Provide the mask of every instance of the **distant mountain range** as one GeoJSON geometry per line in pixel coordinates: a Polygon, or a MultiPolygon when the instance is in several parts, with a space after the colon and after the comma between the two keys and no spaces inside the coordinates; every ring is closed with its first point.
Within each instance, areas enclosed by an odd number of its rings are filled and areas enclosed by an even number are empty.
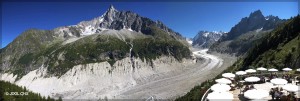
{"type": "Polygon", "coordinates": [[[225,32],[219,31],[220,32],[216,31],[211,32],[207,31],[199,31],[197,35],[193,38],[193,44],[191,45],[198,47],[205,48],[209,48],[213,43],[217,42],[220,38],[225,32]]]}
{"type": "Polygon", "coordinates": [[[228,33],[223,34],[220,39],[216,42],[210,47],[210,51],[215,51],[223,53],[228,53],[237,55],[241,55],[245,53],[253,44],[254,41],[264,36],[265,34],[263,33],[267,33],[271,31],[286,21],[287,20],[281,19],[280,19],[276,16],[274,16],[270,15],[265,17],[260,10],[259,10],[252,12],[249,16],[249,17],[242,18],[240,22],[233,27],[231,29],[228,33]]]}

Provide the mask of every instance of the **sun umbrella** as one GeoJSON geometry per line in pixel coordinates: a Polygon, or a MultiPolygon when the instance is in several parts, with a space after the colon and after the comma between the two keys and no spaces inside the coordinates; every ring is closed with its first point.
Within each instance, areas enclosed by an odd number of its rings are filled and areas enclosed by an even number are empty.
{"type": "Polygon", "coordinates": [[[273,68],[272,68],[267,71],[274,72],[279,71],[277,69],[273,68]]]}
{"type": "Polygon", "coordinates": [[[231,81],[225,78],[222,78],[215,80],[217,83],[226,84],[230,84],[231,82],[231,81]]]}
{"type": "Polygon", "coordinates": [[[239,75],[245,75],[247,73],[244,71],[238,71],[234,74],[239,75]]]}
{"type": "Polygon", "coordinates": [[[262,99],[269,96],[269,92],[265,90],[259,89],[251,89],[253,90],[249,90],[244,93],[244,95],[246,98],[253,99],[262,99]]]}
{"type": "Polygon", "coordinates": [[[211,100],[209,101],[220,100],[233,100],[233,94],[228,92],[213,92],[208,94],[207,99],[211,100]]]}
{"type": "Polygon", "coordinates": [[[211,86],[211,90],[212,90],[216,92],[225,92],[230,90],[232,88],[228,85],[224,84],[215,84],[211,86]]]}
{"type": "Polygon", "coordinates": [[[246,81],[242,80],[238,82],[244,83],[246,81]]]}
{"type": "Polygon", "coordinates": [[[287,84],[287,80],[279,78],[274,78],[276,79],[272,79],[270,82],[276,85],[283,85],[287,84]]]}
{"type": "Polygon", "coordinates": [[[257,71],[253,69],[249,69],[244,72],[250,73],[253,73],[257,71]]]}
{"type": "Polygon", "coordinates": [[[225,73],[221,75],[224,77],[230,78],[234,78],[236,76],[232,73],[225,73]]]}
{"type": "Polygon", "coordinates": [[[300,86],[295,85],[291,84],[287,84],[282,87],[282,88],[287,91],[292,92],[299,92],[300,90],[300,86]]]}
{"type": "Polygon", "coordinates": [[[292,69],[290,68],[284,68],[281,70],[286,71],[292,71],[292,69]]]}
{"type": "Polygon", "coordinates": [[[256,82],[260,80],[260,78],[252,76],[253,77],[249,77],[245,78],[245,81],[248,82],[256,82]]]}
{"type": "Polygon", "coordinates": [[[267,69],[263,67],[259,67],[258,69],[257,67],[257,70],[262,71],[266,71],[267,69]]]}

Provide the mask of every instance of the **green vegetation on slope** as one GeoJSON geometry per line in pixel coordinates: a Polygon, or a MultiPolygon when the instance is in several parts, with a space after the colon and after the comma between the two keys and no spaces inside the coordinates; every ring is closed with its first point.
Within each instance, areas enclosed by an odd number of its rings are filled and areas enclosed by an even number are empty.
{"type": "Polygon", "coordinates": [[[242,65],[244,68],[242,69],[247,69],[244,67],[248,67],[249,65],[262,66],[269,66],[274,67],[280,69],[284,67],[288,66],[292,68],[296,68],[295,64],[293,60],[295,60],[300,57],[299,56],[299,52],[300,48],[299,46],[300,40],[299,42],[300,28],[299,30],[300,22],[300,16],[297,16],[283,25],[279,27],[273,31],[265,37],[261,38],[254,47],[253,47],[249,50],[247,55],[244,60],[242,65]]]}
{"type": "Polygon", "coordinates": [[[207,90],[209,89],[213,82],[209,80],[204,82],[200,85],[196,86],[195,87],[191,89],[191,91],[187,93],[187,94],[176,99],[175,101],[201,101],[201,99],[207,90]]]}
{"type": "Polygon", "coordinates": [[[181,43],[179,41],[173,40],[156,40],[152,38],[145,38],[143,39],[137,39],[133,40],[133,50],[132,52],[134,56],[139,57],[142,59],[144,58],[148,61],[149,60],[155,59],[160,56],[165,55],[169,56],[173,56],[179,61],[181,61],[181,59],[186,58],[190,56],[190,51],[187,46],[185,46],[181,43]]]}
{"type": "MultiPolygon", "coordinates": [[[[73,67],[77,65],[82,65],[90,63],[94,63],[107,61],[112,67],[116,61],[124,58],[129,56],[131,46],[132,48],[132,56],[138,57],[149,62],[163,55],[167,56],[171,56],[175,57],[179,62],[184,58],[190,58],[190,50],[184,44],[168,33],[164,31],[156,26],[148,26],[143,30],[145,33],[141,35],[142,37],[120,39],[112,34],[96,34],[79,39],[74,42],[62,45],[62,41],[58,40],[46,45],[38,45],[44,47],[37,50],[39,51],[26,52],[19,57],[12,58],[12,67],[9,71],[13,73],[18,75],[17,80],[30,71],[35,69],[43,65],[47,66],[49,75],[61,76],[73,67]]],[[[36,31],[33,36],[37,33],[36,31]]]]}
{"type": "Polygon", "coordinates": [[[23,55],[21,58],[20,57],[18,62],[21,64],[27,64],[31,62],[33,58],[33,53],[30,53],[23,55]]]}
{"type": "Polygon", "coordinates": [[[170,35],[161,29],[153,25],[151,26],[147,27],[142,31],[147,35],[149,35],[154,36],[152,37],[158,40],[175,40],[176,38],[170,35]]]}
{"type": "Polygon", "coordinates": [[[229,53],[236,53],[237,57],[238,56],[242,55],[247,52],[249,48],[250,48],[254,45],[253,42],[254,42],[268,34],[268,32],[271,32],[269,31],[262,31],[258,32],[256,31],[252,31],[241,35],[235,39],[231,41],[229,45],[228,46],[229,49],[226,51],[229,53]]]}
{"type": "MultiPolygon", "coordinates": [[[[55,101],[57,100],[53,99],[48,96],[47,98],[43,96],[42,96],[39,94],[32,92],[28,90],[24,87],[20,87],[14,84],[8,82],[2,81],[0,81],[0,101],[55,101]]],[[[59,100],[56,101],[62,101],[61,97],[59,100]]]]}
{"type": "Polygon", "coordinates": [[[165,32],[158,28],[153,26],[148,29],[149,31],[148,36],[134,39],[127,39],[124,41],[119,39],[114,36],[106,35],[96,35],[87,37],[80,39],[73,43],[68,44],[57,49],[53,48],[48,49],[43,53],[39,55],[46,56],[49,60],[45,62],[48,66],[48,72],[57,76],[60,76],[76,65],[83,64],[94,63],[98,62],[107,61],[112,66],[116,61],[124,58],[129,56],[129,51],[131,46],[130,43],[133,45],[132,56],[138,57],[142,59],[146,59],[146,61],[151,61],[151,60],[163,55],[174,56],[177,60],[181,61],[182,58],[190,58],[190,52],[187,46],[184,45],[175,39],[170,36],[165,32]]]}
{"type": "Polygon", "coordinates": [[[300,33],[297,38],[295,38],[287,43],[283,45],[284,44],[280,44],[276,49],[271,49],[265,52],[255,59],[251,64],[253,66],[258,66],[271,67],[276,68],[281,70],[281,69],[286,67],[290,67],[295,69],[299,67],[295,64],[298,57],[299,59],[300,57],[300,33]]]}
{"type": "Polygon", "coordinates": [[[54,42],[55,42],[54,37],[54,32],[52,31],[47,30],[29,29],[31,30],[27,30],[21,34],[11,43],[1,50],[0,55],[4,58],[1,60],[1,64],[11,65],[10,66],[9,70],[2,70],[5,72],[9,72],[9,71],[15,74],[22,75],[26,74],[26,70],[37,68],[42,64],[36,65],[38,64],[34,65],[31,63],[36,62],[36,63],[39,61],[34,61],[35,59],[35,53],[38,53],[47,48],[47,44],[48,45],[54,42]],[[31,68],[26,68],[29,67],[31,68]]]}
{"type": "Polygon", "coordinates": [[[116,61],[116,60],[121,59],[126,57],[127,53],[129,53],[129,45],[125,42],[115,37],[108,36],[104,35],[98,35],[94,41],[90,38],[86,38],[78,40],[77,42],[68,44],[61,47],[55,50],[51,53],[50,54],[46,52],[43,56],[48,56],[46,57],[50,60],[45,63],[49,66],[48,69],[49,73],[52,74],[59,76],[63,74],[76,65],[92,63],[104,61],[110,61],[111,65],[116,61]]]}
{"type": "Polygon", "coordinates": [[[159,28],[155,26],[150,26],[143,30],[146,35],[150,35],[153,37],[144,38],[140,39],[136,39],[132,42],[134,46],[133,49],[133,55],[137,57],[144,58],[148,61],[156,58],[163,55],[176,57],[175,58],[179,61],[180,61],[184,58],[190,58],[190,51],[187,46],[186,46],[174,37],[170,35],[166,32],[159,28]]]}
{"type": "MultiPolygon", "coordinates": [[[[41,50],[45,49],[47,44],[52,43],[54,39],[54,35],[53,31],[44,30],[30,29],[31,30],[27,30],[21,34],[11,43],[1,50],[1,54],[3,57],[10,56],[8,55],[12,56],[8,62],[10,62],[11,65],[18,64],[17,60],[22,56],[26,55],[24,54],[40,52],[41,50]]],[[[4,62],[4,60],[0,61],[3,62],[4,62]]],[[[7,62],[6,60],[5,62],[7,62]]]]}
{"type": "Polygon", "coordinates": [[[174,56],[177,60],[181,61],[182,58],[187,58],[190,56],[190,52],[188,48],[178,41],[172,38],[162,38],[167,37],[165,32],[159,29],[153,28],[151,32],[155,33],[154,37],[161,37],[159,38],[148,37],[144,38],[140,38],[129,40],[125,40],[128,42],[125,42],[113,36],[105,35],[98,35],[96,39],[90,37],[78,40],[74,43],[69,44],[62,47],[49,54],[48,52],[43,55],[47,55],[50,60],[46,63],[49,65],[48,70],[50,74],[54,74],[58,76],[63,74],[76,65],[83,64],[105,61],[109,62],[112,65],[118,60],[122,59],[129,56],[129,51],[131,46],[129,43],[133,43],[132,56],[138,57],[142,59],[146,59],[146,61],[151,61],[151,60],[163,55],[174,56]]]}

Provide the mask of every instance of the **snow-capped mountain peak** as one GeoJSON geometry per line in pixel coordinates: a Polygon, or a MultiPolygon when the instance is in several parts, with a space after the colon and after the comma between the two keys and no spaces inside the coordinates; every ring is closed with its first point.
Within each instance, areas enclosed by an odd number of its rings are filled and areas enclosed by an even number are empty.
{"type": "Polygon", "coordinates": [[[106,12],[102,15],[91,20],[79,22],[78,25],[61,27],[54,29],[57,36],[58,36],[66,40],[70,39],[71,38],[78,38],[84,36],[100,33],[105,30],[125,30],[143,33],[147,34],[146,28],[144,27],[155,26],[168,33],[175,38],[182,38],[180,34],[172,30],[159,21],[154,21],[148,18],[140,16],[136,13],[129,11],[119,11],[111,5],[106,12]]]}
{"type": "Polygon", "coordinates": [[[193,38],[193,44],[194,46],[197,45],[204,48],[210,47],[210,45],[211,45],[215,42],[219,40],[219,38],[225,33],[221,31],[211,31],[213,32],[205,31],[199,31],[197,35],[193,38]]]}

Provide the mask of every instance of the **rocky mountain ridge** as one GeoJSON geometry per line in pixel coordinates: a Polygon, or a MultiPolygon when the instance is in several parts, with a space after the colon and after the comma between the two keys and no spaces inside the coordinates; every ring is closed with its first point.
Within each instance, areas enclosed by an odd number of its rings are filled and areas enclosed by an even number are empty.
{"type": "Polygon", "coordinates": [[[159,21],[152,21],[151,19],[144,17],[140,16],[137,14],[133,12],[129,11],[119,11],[116,9],[111,5],[107,11],[101,16],[95,18],[89,21],[83,21],[79,23],[76,25],[61,27],[55,29],[55,33],[64,38],[77,37],[94,34],[99,33],[102,31],[107,30],[117,30],[126,29],[130,31],[134,31],[143,33],[144,34],[150,34],[147,27],[154,26],[159,28],[166,32],[173,37],[182,39],[182,36],[178,33],[169,28],[159,21]]]}
{"type": "Polygon", "coordinates": [[[215,51],[217,52],[231,54],[239,56],[244,54],[250,47],[252,47],[254,41],[262,37],[267,33],[278,27],[278,26],[282,24],[287,20],[283,19],[280,19],[276,16],[270,15],[265,17],[260,10],[258,10],[253,12],[247,17],[242,18],[239,23],[232,27],[230,31],[229,32],[222,35],[221,38],[210,47],[209,51],[215,51]]]}

